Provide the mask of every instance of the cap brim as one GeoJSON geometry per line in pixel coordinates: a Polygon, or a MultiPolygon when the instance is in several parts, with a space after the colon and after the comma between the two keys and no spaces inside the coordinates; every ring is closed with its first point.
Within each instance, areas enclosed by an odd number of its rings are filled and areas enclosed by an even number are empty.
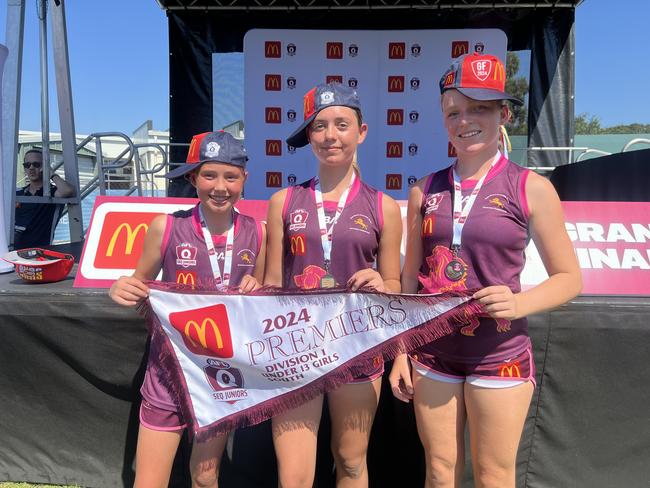
{"type": "Polygon", "coordinates": [[[523,101],[518,98],[508,94],[508,93],[496,90],[483,88],[454,88],[464,95],[474,100],[486,101],[497,100],[508,100],[517,105],[523,105],[523,101]]]}
{"type": "Polygon", "coordinates": [[[37,265],[47,265],[61,261],[61,259],[49,259],[46,261],[36,261],[38,260],[24,258],[18,255],[19,250],[9,252],[2,257],[4,260],[15,265],[28,265],[32,266],[37,265]]]}
{"type": "Polygon", "coordinates": [[[203,162],[197,163],[183,163],[179,166],[164,175],[165,178],[172,179],[182,176],[198,168],[203,162]]]}
{"type": "Polygon", "coordinates": [[[286,143],[292,146],[297,148],[306,146],[309,142],[307,135],[306,130],[308,126],[314,119],[318,113],[317,111],[308,118],[286,139],[286,143]]]}

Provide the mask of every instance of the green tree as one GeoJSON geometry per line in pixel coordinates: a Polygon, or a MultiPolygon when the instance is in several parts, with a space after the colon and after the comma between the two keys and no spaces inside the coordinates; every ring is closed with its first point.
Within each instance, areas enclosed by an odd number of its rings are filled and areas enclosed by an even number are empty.
{"type": "Polygon", "coordinates": [[[575,119],[575,134],[587,135],[591,135],[600,134],[604,132],[599,117],[591,115],[587,113],[580,113],[575,119]]]}
{"type": "MultiPolygon", "coordinates": [[[[506,83],[505,88],[506,92],[523,100],[524,100],[529,90],[529,85],[526,77],[522,76],[517,77],[520,65],[520,61],[518,55],[512,52],[508,52],[506,60],[506,83]]],[[[511,105],[513,117],[510,123],[506,124],[506,128],[511,135],[523,135],[527,134],[527,105],[517,106],[511,105]]]]}

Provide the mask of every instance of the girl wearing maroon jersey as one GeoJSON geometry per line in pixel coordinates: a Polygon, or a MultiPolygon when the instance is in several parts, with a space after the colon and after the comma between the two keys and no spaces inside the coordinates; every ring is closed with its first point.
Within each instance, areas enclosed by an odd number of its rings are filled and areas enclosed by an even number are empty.
{"type": "Polygon", "coordinates": [[[507,160],[499,151],[500,126],[509,119],[508,100],[521,104],[519,100],[504,92],[504,65],[495,56],[474,54],[461,57],[445,74],[440,83],[442,112],[449,139],[457,151],[457,161],[450,167],[421,179],[411,189],[408,202],[406,255],[402,278],[402,292],[409,293],[478,289],[473,297],[483,305],[484,315],[470,318],[451,335],[410,353],[410,362],[404,354],[396,359],[389,378],[394,395],[405,402],[413,399],[419,435],[425,450],[427,488],[459,487],[464,464],[464,429],[469,426],[471,455],[476,486],[506,488],[515,486],[515,465],[518,446],[534,387],[535,373],[525,316],[559,306],[577,295],[581,288],[581,276],[572,246],[565,229],[560,201],[553,187],[546,179],[507,160]],[[525,262],[524,251],[531,235],[549,273],[549,279],[529,290],[521,291],[519,278],[525,262]]]}
{"type": "MultiPolygon", "coordinates": [[[[187,283],[188,276],[195,283],[203,286],[238,285],[240,292],[247,293],[257,288],[262,280],[265,257],[265,229],[252,218],[238,213],[233,207],[241,195],[247,175],[245,168],[247,157],[243,146],[226,132],[207,132],[193,137],[186,163],[165,175],[171,179],[185,174],[196,189],[200,203],[191,210],[155,217],[146,234],[143,252],[133,276],[123,276],[114,283],[109,292],[113,301],[125,306],[134,306],[148,296],[149,290],[144,281],[155,279],[162,269],[162,281],[187,283]]],[[[163,379],[165,375],[159,363],[158,341],[151,341],[145,379],[141,389],[142,398],[136,457],[136,488],[167,488],[173,462],[185,422],[163,379]]],[[[221,434],[207,441],[194,443],[190,460],[190,469],[193,487],[217,487],[220,461],[228,435],[221,434]]]]}
{"type": "MultiPolygon", "coordinates": [[[[316,86],[304,98],[305,122],[287,141],[291,146],[300,147],[310,144],[318,162],[318,176],[298,185],[281,190],[270,198],[268,218],[268,257],[264,284],[306,289],[346,286],[353,290],[365,285],[381,292],[399,292],[401,221],[399,207],[394,200],[362,182],[354,162],[357,147],[366,137],[367,125],[362,122],[357,91],[337,83],[316,86]]],[[[370,432],[378,401],[383,364],[377,358],[351,383],[342,386],[327,394],[332,424],[332,445],[338,487],[368,487],[366,456],[370,432]]],[[[323,399],[322,394],[304,405],[272,418],[273,438],[278,462],[279,484],[282,488],[312,487],[315,473],[317,437],[323,399]]]]}

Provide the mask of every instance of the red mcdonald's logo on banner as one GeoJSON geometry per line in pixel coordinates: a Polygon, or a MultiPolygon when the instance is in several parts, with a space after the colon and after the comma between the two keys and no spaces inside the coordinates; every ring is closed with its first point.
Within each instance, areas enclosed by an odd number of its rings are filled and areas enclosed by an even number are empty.
{"type": "Polygon", "coordinates": [[[278,124],[281,123],[281,107],[265,107],[265,122],[268,123],[278,124]]]}
{"type": "Polygon", "coordinates": [[[265,41],[265,58],[281,58],[281,41],[265,41]]]}
{"type": "Polygon", "coordinates": [[[457,153],[455,148],[451,142],[448,142],[448,157],[457,157],[457,153]]]}
{"type": "Polygon", "coordinates": [[[387,109],[387,125],[403,125],[403,117],[404,113],[403,109],[387,109]]]}
{"type": "Polygon", "coordinates": [[[386,189],[391,190],[398,190],[402,189],[402,174],[386,174],[386,189]]]}
{"type": "Polygon", "coordinates": [[[176,283],[190,286],[194,288],[196,284],[196,273],[191,271],[184,271],[176,270],[176,283]]]}
{"type": "Polygon", "coordinates": [[[404,92],[404,76],[394,76],[390,75],[392,76],[388,76],[388,92],[404,92]]]}
{"type": "Polygon", "coordinates": [[[108,212],[105,217],[101,232],[94,263],[95,268],[110,269],[135,269],[143,248],[145,235],[151,222],[158,214],[150,212],[108,212]]]}
{"type": "Polygon", "coordinates": [[[291,254],[300,256],[305,255],[306,249],[306,243],[304,234],[297,234],[291,236],[290,241],[291,254]]]}
{"type": "Polygon", "coordinates": [[[326,57],[329,59],[343,59],[343,42],[326,42],[326,57]]]}
{"type": "Polygon", "coordinates": [[[422,236],[429,236],[433,235],[434,221],[434,217],[433,215],[429,215],[423,220],[422,225],[422,236]]]}
{"type": "Polygon", "coordinates": [[[519,364],[516,360],[515,362],[511,363],[506,363],[502,364],[499,368],[499,376],[504,377],[508,377],[521,378],[521,372],[519,364]]]}
{"type": "Polygon", "coordinates": [[[265,91],[281,91],[281,87],[282,83],[281,76],[280,74],[265,74],[265,91]]]}
{"type": "Polygon", "coordinates": [[[282,153],[282,144],[281,140],[266,140],[266,155],[269,156],[280,156],[282,153]]]}
{"type": "Polygon", "coordinates": [[[388,55],[389,59],[405,59],[406,48],[404,42],[390,42],[388,46],[388,55]]]}
{"type": "Polygon", "coordinates": [[[224,304],[218,304],[212,306],[180,312],[174,312],[169,315],[169,323],[180,333],[186,347],[194,354],[223,358],[231,358],[233,354],[233,347],[227,310],[224,304]]]}
{"type": "Polygon", "coordinates": [[[391,158],[401,158],[403,154],[403,145],[401,141],[388,141],[386,144],[386,157],[391,158]]]}
{"type": "Polygon", "coordinates": [[[452,41],[451,48],[451,57],[456,58],[465,54],[469,53],[469,41],[452,41]]]}
{"type": "Polygon", "coordinates": [[[282,173],[273,171],[274,172],[266,172],[266,187],[271,187],[278,188],[282,186],[282,173]]]}
{"type": "Polygon", "coordinates": [[[326,78],[326,83],[334,83],[334,82],[343,84],[343,76],[341,75],[327,75],[326,78]]]}

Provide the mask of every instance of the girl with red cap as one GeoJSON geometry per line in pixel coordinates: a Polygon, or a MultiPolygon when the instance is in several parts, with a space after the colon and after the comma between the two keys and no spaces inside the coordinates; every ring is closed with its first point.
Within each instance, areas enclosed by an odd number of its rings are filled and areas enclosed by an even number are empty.
{"type": "Polygon", "coordinates": [[[440,82],[442,114],[449,139],[457,152],[457,160],[452,166],[422,178],[411,189],[408,202],[406,255],[402,276],[402,291],[406,293],[430,293],[459,290],[477,289],[473,297],[483,305],[484,315],[467,319],[453,334],[410,353],[410,361],[404,354],[396,359],[389,378],[394,395],[405,402],[413,400],[418,430],[425,452],[427,488],[460,487],[465,451],[464,438],[465,424],[469,426],[471,455],[476,486],[506,488],[515,486],[515,467],[518,445],[534,388],[535,371],[525,316],[560,306],[577,295],[581,288],[581,276],[572,245],[566,232],[559,197],[548,180],[508,160],[498,149],[502,127],[510,115],[506,100],[521,104],[519,100],[505,92],[505,69],[501,61],[493,55],[464,55],[444,74],[440,82]],[[529,290],[522,291],[519,279],[525,263],[524,251],[530,237],[534,240],[549,274],[549,279],[529,290]]]}
{"type": "MultiPolygon", "coordinates": [[[[362,122],[359,99],[355,90],[337,83],[318,85],[304,96],[304,122],[286,142],[295,147],[310,145],[318,163],[318,176],[298,185],[283,189],[270,198],[268,216],[268,256],[264,283],[291,289],[347,287],[353,291],[365,285],[380,292],[399,292],[401,220],[399,207],[393,199],[362,182],[355,161],[357,146],[364,141],[368,127],[362,122]]],[[[337,487],[368,487],[366,456],[371,427],[378,403],[383,363],[377,358],[349,383],[327,393],[332,426],[332,450],[335,462],[337,487]]],[[[279,486],[285,488],[312,487],[315,473],[317,436],[323,400],[322,394],[301,406],[272,418],[273,439],[278,461],[279,486]]]]}

